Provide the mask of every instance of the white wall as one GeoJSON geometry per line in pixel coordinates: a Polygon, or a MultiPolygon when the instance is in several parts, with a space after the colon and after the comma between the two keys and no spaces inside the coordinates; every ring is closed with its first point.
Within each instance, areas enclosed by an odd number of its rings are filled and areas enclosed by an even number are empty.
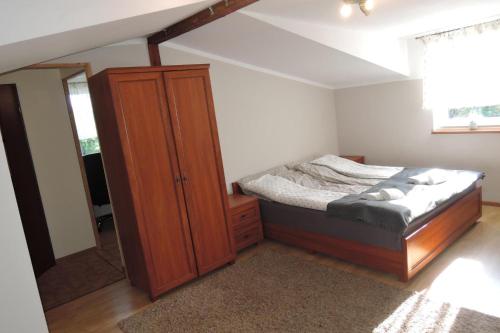
{"type": "MultiPolygon", "coordinates": [[[[333,91],[247,69],[163,46],[161,52],[163,65],[198,63],[211,63],[210,71],[220,140],[227,184],[244,176],[261,171],[274,166],[323,152],[338,152],[333,91]]],[[[146,45],[132,44],[105,47],[58,59],[52,62],[90,62],[94,73],[108,67],[149,65],[146,45]]]]}
{"type": "MultiPolygon", "coordinates": [[[[228,183],[240,177],[289,161],[325,151],[337,153],[337,145],[332,91],[245,69],[173,50],[161,49],[164,63],[212,63],[211,72],[218,123],[226,174],[228,183]]],[[[68,226],[75,216],[84,216],[87,211],[81,207],[75,207],[69,198],[61,196],[79,173],[69,124],[61,112],[60,105],[47,106],[48,89],[47,74],[42,71],[24,71],[8,78],[3,77],[2,82],[17,82],[35,164],[64,156],[69,163],[65,166],[51,167],[38,165],[36,169],[42,195],[49,193],[58,196],[58,200],[44,200],[44,206],[49,220],[54,217],[65,218],[64,232],[78,236],[91,235],[91,231],[68,226]],[[71,209],[71,215],[61,214],[60,210],[71,209]],[[26,98],[32,92],[37,99],[26,98]],[[45,153],[38,154],[40,148],[46,148],[45,153]],[[47,176],[47,182],[40,181],[47,176]]],[[[3,148],[0,142],[0,234],[0,262],[5,269],[0,276],[0,332],[46,332],[47,329],[30,261],[3,148]]],[[[143,45],[102,48],[60,59],[55,62],[91,62],[95,71],[114,66],[129,66],[148,65],[147,51],[143,45]]],[[[84,191],[76,186],[65,195],[77,195],[84,203],[84,191]]],[[[53,74],[60,81],[59,74],[56,70],[53,74]]],[[[54,102],[58,101],[58,97],[54,95],[54,102]]]]}
{"type": "Polygon", "coordinates": [[[5,154],[3,141],[0,140],[0,229],[0,261],[2,268],[0,276],[0,332],[36,333],[48,332],[33,271],[23,230],[5,154]]]}
{"type": "Polygon", "coordinates": [[[72,132],[59,70],[55,69],[46,69],[42,70],[25,70],[5,75],[0,77],[0,83],[16,83],[31,151],[55,257],[59,258],[92,247],[96,245],[91,223],[91,218],[87,203],[75,145],[72,132]]]}
{"type": "Polygon", "coordinates": [[[339,145],[341,154],[361,154],[366,156],[369,163],[376,164],[412,166],[438,166],[459,169],[470,169],[483,171],[487,174],[484,186],[484,200],[500,202],[500,134],[452,134],[442,135],[432,134],[432,112],[422,110],[422,80],[413,80],[391,83],[344,89],[335,91],[335,103],[338,122],[339,145]]]}

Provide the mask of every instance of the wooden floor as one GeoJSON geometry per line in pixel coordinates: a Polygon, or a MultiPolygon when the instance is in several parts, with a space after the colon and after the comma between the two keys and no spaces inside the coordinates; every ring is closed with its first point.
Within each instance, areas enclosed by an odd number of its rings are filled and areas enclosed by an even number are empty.
{"type": "MultiPolygon", "coordinates": [[[[426,292],[428,296],[433,297],[492,315],[500,317],[500,208],[492,207],[484,207],[483,216],[480,223],[467,232],[463,237],[434,261],[410,282],[405,284],[398,281],[396,276],[376,272],[322,255],[314,255],[298,249],[267,241],[260,245],[249,249],[240,254],[237,260],[244,260],[261,251],[272,249],[301,257],[322,264],[369,277],[398,287],[416,291],[426,292]]],[[[47,312],[46,316],[50,332],[121,332],[116,325],[118,321],[129,316],[150,304],[146,294],[130,287],[126,279],[47,312]]]]}

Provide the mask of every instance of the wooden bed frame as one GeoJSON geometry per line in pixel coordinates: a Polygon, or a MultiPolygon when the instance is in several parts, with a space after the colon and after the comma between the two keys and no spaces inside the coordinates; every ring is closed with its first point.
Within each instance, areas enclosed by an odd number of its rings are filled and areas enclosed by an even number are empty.
{"type": "MultiPolygon", "coordinates": [[[[393,250],[321,234],[308,232],[284,226],[268,221],[263,220],[265,237],[274,240],[299,247],[307,250],[327,254],[354,263],[370,267],[382,271],[398,275],[401,281],[406,282],[413,277],[478,221],[482,214],[482,194],[481,181],[478,180],[473,189],[460,199],[449,205],[445,210],[430,218],[419,228],[410,235],[401,238],[402,246],[400,251],[393,250]]],[[[233,193],[242,193],[241,189],[237,183],[232,183],[233,193]]]]}

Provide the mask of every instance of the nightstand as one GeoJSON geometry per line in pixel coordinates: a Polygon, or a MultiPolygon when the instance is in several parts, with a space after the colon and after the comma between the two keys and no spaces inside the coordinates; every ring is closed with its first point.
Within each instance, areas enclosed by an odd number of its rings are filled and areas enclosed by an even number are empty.
{"type": "Polygon", "coordinates": [[[229,195],[229,201],[230,211],[236,247],[237,251],[239,251],[253,244],[258,243],[263,240],[263,232],[258,199],[255,197],[237,194],[235,195],[229,195]]]}
{"type": "Polygon", "coordinates": [[[365,163],[365,157],[360,155],[341,155],[340,157],[351,160],[358,163],[363,164],[365,163]]]}

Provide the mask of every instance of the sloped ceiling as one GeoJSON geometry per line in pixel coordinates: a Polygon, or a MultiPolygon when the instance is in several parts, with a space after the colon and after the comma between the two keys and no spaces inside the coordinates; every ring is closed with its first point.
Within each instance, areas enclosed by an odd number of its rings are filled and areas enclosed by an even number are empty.
{"type": "Polygon", "coordinates": [[[140,1],[134,0],[97,0],[75,1],[60,0],[44,1],[17,0],[15,1],[2,1],[0,17],[0,73],[70,54],[133,38],[142,37],[176,22],[218,1],[215,0],[177,0],[173,1],[157,0],[140,1]]]}
{"type": "MultiPolygon", "coordinates": [[[[166,45],[179,47],[291,77],[326,87],[335,88],[404,79],[418,74],[413,57],[417,54],[414,40],[415,36],[477,23],[500,17],[500,0],[375,0],[376,7],[372,15],[367,17],[357,10],[347,20],[338,15],[342,0],[261,0],[256,3],[217,21],[169,41],[166,45]]],[[[218,1],[182,0],[150,0],[146,1],[128,0],[89,0],[77,2],[63,0],[41,1],[18,0],[3,2],[0,14],[0,27],[4,33],[0,37],[0,72],[6,71],[89,49],[147,35],[184,18],[218,1]]]]}
{"type": "Polygon", "coordinates": [[[373,14],[367,17],[355,9],[352,16],[346,19],[339,15],[342,0],[261,0],[237,13],[174,39],[171,43],[190,48],[298,77],[329,87],[336,88],[392,81],[418,77],[420,68],[421,43],[415,42],[415,36],[460,27],[500,17],[500,0],[374,0],[376,5],[373,14]]]}
{"type": "Polygon", "coordinates": [[[401,79],[405,76],[369,62],[363,59],[341,51],[336,48],[323,44],[247,15],[239,13],[234,13],[199,29],[190,32],[173,40],[173,43],[186,47],[199,50],[259,67],[283,73],[331,88],[356,84],[360,82],[370,82],[401,79]]]}

